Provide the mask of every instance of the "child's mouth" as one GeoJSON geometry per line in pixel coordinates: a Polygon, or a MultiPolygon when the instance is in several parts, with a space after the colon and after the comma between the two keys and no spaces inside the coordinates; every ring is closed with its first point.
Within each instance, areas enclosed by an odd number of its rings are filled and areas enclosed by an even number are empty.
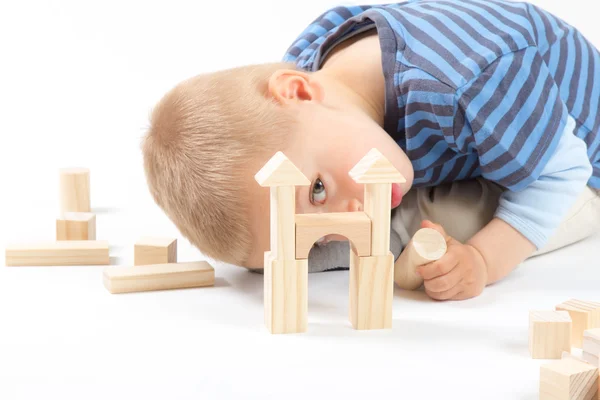
{"type": "Polygon", "coordinates": [[[391,203],[391,209],[395,208],[399,206],[402,200],[402,190],[399,184],[395,183],[392,184],[391,203]]]}

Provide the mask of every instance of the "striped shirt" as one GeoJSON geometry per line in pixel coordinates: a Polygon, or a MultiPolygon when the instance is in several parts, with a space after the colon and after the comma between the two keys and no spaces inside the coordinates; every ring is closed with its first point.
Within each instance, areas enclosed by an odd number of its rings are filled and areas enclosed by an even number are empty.
{"type": "Polygon", "coordinates": [[[576,135],[585,141],[594,171],[588,185],[600,189],[600,53],[579,31],[547,12],[530,4],[488,0],[437,1],[433,0],[374,6],[338,7],[324,13],[305,29],[288,50],[283,59],[305,70],[317,70],[330,49],[342,40],[376,26],[380,38],[386,86],[385,130],[397,141],[412,162],[415,173],[414,186],[432,185],[481,175],[512,190],[522,189],[537,178],[553,152],[570,114],[576,122],[576,135]]]}
{"type": "MultiPolygon", "coordinates": [[[[537,181],[557,150],[563,132],[574,122],[571,132],[585,143],[587,156],[593,172],[586,184],[600,190],[600,52],[575,28],[546,11],[527,3],[496,0],[416,0],[388,5],[337,7],[322,14],[307,27],[288,49],[283,59],[309,71],[317,71],[330,50],[340,42],[366,30],[376,28],[380,40],[386,88],[384,128],[411,159],[415,175],[413,186],[427,186],[481,176],[517,193],[537,181]]],[[[538,238],[534,243],[541,245],[545,239],[538,238]]]]}

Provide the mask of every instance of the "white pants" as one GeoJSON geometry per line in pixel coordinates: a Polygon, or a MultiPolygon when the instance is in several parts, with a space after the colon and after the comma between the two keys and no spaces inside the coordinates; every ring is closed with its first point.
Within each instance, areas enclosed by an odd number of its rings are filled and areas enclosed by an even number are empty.
{"type": "MultiPolygon", "coordinates": [[[[392,212],[392,228],[400,235],[403,246],[407,244],[410,239],[419,228],[422,220],[427,219],[439,224],[444,228],[449,235],[462,242],[466,241],[485,226],[493,217],[498,205],[499,198],[504,189],[498,185],[481,178],[459,181],[427,188],[414,188],[408,193],[399,207],[392,212]]],[[[587,187],[565,217],[563,221],[544,247],[535,252],[532,256],[543,254],[569,245],[591,236],[600,231],[600,191],[587,187]]]]}

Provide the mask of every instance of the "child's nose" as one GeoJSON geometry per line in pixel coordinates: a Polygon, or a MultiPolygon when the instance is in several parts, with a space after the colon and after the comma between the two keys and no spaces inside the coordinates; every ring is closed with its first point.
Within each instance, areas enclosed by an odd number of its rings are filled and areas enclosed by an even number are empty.
{"type": "Polygon", "coordinates": [[[347,211],[349,212],[353,212],[362,211],[363,207],[361,202],[357,199],[353,199],[348,202],[347,211]]]}

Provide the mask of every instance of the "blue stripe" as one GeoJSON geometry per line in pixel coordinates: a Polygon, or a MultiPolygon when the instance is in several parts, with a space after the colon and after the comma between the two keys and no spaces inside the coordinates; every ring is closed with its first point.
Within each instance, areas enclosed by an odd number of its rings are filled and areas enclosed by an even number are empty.
{"type": "MultiPolygon", "coordinates": [[[[462,19],[468,24],[472,27],[484,37],[491,38],[497,37],[497,34],[488,30],[487,28],[480,23],[474,18],[468,14],[451,6],[439,3],[432,3],[438,8],[449,12],[457,16],[462,19]]],[[[504,53],[507,53],[511,51],[509,47],[504,41],[498,40],[494,40],[504,53]]]]}
{"type": "Polygon", "coordinates": [[[331,11],[326,14],[325,19],[329,20],[331,22],[335,25],[340,25],[346,21],[345,19],[341,17],[338,13],[334,11],[331,11]]]}
{"type": "Polygon", "coordinates": [[[416,102],[428,103],[428,104],[440,106],[448,106],[448,97],[449,96],[434,92],[429,92],[414,90],[407,94],[399,96],[399,100],[400,100],[402,104],[406,104],[416,102]],[[408,98],[408,97],[410,97],[410,102],[408,98]]]}
{"type": "Polygon", "coordinates": [[[581,36],[578,33],[577,37],[581,47],[581,64],[580,66],[582,69],[580,74],[579,81],[577,84],[578,92],[572,109],[571,114],[577,118],[581,115],[584,101],[584,97],[586,90],[588,84],[593,84],[593,82],[588,82],[588,73],[589,53],[587,47],[584,42],[581,36]]]}
{"type": "MultiPolygon", "coordinates": [[[[597,79],[592,83],[594,86],[592,93],[591,99],[584,99],[584,101],[590,101],[590,114],[584,123],[591,129],[594,125],[597,119],[600,118],[600,56],[600,52],[596,51],[594,52],[595,68],[596,73],[594,75],[597,79]]],[[[593,132],[597,135],[600,135],[600,132],[593,132]]]]}
{"type": "MultiPolygon", "coordinates": [[[[406,30],[400,24],[392,15],[383,11],[382,12],[394,30],[405,32],[404,33],[407,44],[407,47],[418,46],[419,51],[408,52],[406,48],[403,52],[398,52],[398,60],[413,67],[418,67],[407,59],[405,58],[406,54],[417,54],[433,64],[435,66],[456,86],[460,85],[464,83],[464,79],[444,58],[413,36],[406,30]]],[[[406,13],[401,14],[406,18],[406,13]]]]}
{"type": "Polygon", "coordinates": [[[560,86],[560,90],[561,98],[565,100],[569,97],[570,89],[572,82],[571,82],[574,70],[576,54],[575,56],[575,47],[572,31],[567,38],[567,48],[568,52],[566,55],[562,55],[563,57],[567,57],[567,61],[564,76],[560,86]]]}
{"type": "Polygon", "coordinates": [[[414,25],[428,34],[442,46],[449,51],[460,61],[474,74],[479,73],[480,69],[476,62],[466,54],[433,25],[427,21],[414,17],[413,15],[402,12],[402,15],[414,25]]]}
{"type": "Polygon", "coordinates": [[[489,62],[493,61],[497,56],[487,48],[479,43],[461,27],[446,15],[438,10],[434,11],[428,8],[418,7],[421,12],[431,15],[437,19],[446,26],[465,42],[465,44],[473,50],[473,52],[485,58],[489,62]]]}

